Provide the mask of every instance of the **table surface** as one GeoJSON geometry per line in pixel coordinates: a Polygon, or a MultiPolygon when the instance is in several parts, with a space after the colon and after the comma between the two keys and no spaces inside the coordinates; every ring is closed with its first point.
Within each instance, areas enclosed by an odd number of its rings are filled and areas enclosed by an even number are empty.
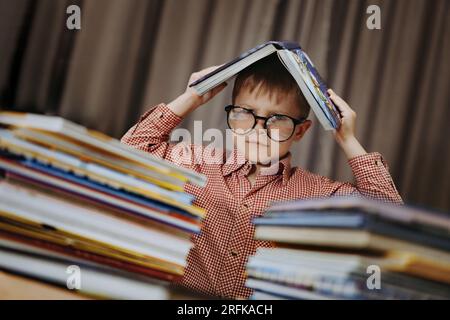
{"type": "Polygon", "coordinates": [[[72,292],[67,289],[61,288],[50,284],[42,283],[38,281],[0,271],[0,299],[5,300],[75,300],[86,299],[88,298],[79,294],[72,292]]]}

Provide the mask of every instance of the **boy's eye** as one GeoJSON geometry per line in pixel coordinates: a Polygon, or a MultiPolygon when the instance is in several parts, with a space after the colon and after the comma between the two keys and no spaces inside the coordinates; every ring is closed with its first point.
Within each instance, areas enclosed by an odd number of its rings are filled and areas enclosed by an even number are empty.
{"type": "Polygon", "coordinates": [[[294,125],[293,121],[289,117],[281,115],[277,115],[270,117],[268,121],[267,120],[267,125],[269,129],[290,129],[294,127],[294,125]]]}
{"type": "Polygon", "coordinates": [[[234,108],[230,113],[229,115],[230,119],[236,120],[240,120],[249,121],[254,119],[252,113],[249,111],[245,109],[241,108],[234,108]]]}

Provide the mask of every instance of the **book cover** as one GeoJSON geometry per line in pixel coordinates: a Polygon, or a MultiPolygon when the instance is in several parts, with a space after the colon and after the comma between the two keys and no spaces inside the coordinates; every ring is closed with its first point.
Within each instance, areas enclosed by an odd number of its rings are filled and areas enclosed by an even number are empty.
{"type": "Polygon", "coordinates": [[[201,95],[228,80],[250,65],[271,54],[276,53],[282,63],[291,74],[297,83],[310,106],[325,130],[329,130],[338,129],[340,125],[340,118],[339,111],[329,97],[327,91],[327,87],[321,76],[308,56],[302,49],[298,43],[289,41],[269,41],[253,48],[243,53],[236,58],[218,68],[190,84],[189,86],[192,87],[201,95]]]}

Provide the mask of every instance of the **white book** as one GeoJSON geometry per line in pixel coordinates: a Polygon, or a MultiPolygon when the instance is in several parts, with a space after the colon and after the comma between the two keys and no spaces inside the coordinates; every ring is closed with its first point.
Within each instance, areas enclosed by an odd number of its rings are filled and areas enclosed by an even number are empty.
{"type": "MultiPolygon", "coordinates": [[[[257,279],[270,282],[274,282],[280,284],[286,284],[316,289],[334,293],[334,294],[339,295],[353,296],[359,293],[358,292],[357,283],[348,279],[346,275],[321,274],[311,274],[306,271],[301,269],[288,272],[284,271],[261,269],[255,269],[251,268],[246,270],[247,275],[253,279],[257,279]]],[[[361,277],[362,281],[366,279],[365,277],[361,277]]]]}
{"type": "MultiPolygon", "coordinates": [[[[111,273],[101,272],[93,268],[81,266],[79,269],[79,276],[80,292],[98,297],[114,299],[155,299],[160,300],[169,298],[169,290],[164,286],[120,276],[111,273]]],[[[69,267],[73,265],[62,261],[47,259],[37,256],[32,256],[12,251],[5,250],[0,248],[0,268],[48,282],[54,283],[67,288],[67,284],[70,276],[75,273],[69,267]]]]}
{"type": "Polygon", "coordinates": [[[254,292],[249,299],[252,300],[287,300],[283,298],[282,297],[255,290],[254,292]]]}
{"type": "Polygon", "coordinates": [[[180,266],[185,266],[185,259],[192,245],[190,241],[153,228],[141,226],[136,223],[107,214],[95,208],[89,209],[85,207],[63,201],[59,199],[14,185],[4,181],[0,181],[0,211],[30,221],[55,228],[55,229],[96,241],[107,245],[116,247],[146,256],[162,259],[180,266]]]}
{"type": "Polygon", "coordinates": [[[320,294],[310,291],[298,288],[290,287],[280,284],[273,283],[268,281],[261,280],[250,278],[246,282],[247,287],[252,289],[286,297],[293,299],[312,300],[331,300],[331,298],[325,295],[320,294]]]}
{"type": "Polygon", "coordinates": [[[295,263],[290,261],[278,260],[278,262],[273,260],[263,259],[256,256],[251,256],[247,264],[247,268],[254,269],[261,269],[274,270],[286,272],[302,272],[307,273],[311,275],[330,274],[338,276],[347,275],[358,270],[362,265],[348,265],[334,264],[325,262],[321,263],[317,263],[313,261],[305,260],[304,261],[295,263]]]}
{"type": "Polygon", "coordinates": [[[446,262],[450,262],[450,254],[444,251],[394,238],[375,234],[365,230],[358,230],[310,228],[258,226],[255,232],[255,238],[260,240],[273,241],[296,244],[342,248],[363,249],[386,252],[391,250],[398,251],[403,251],[417,254],[431,260],[438,259],[446,262]]]}

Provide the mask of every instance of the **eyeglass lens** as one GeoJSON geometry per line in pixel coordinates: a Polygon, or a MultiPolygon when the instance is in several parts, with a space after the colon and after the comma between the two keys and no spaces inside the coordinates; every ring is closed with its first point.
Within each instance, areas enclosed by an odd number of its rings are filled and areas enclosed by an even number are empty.
{"type": "MultiPolygon", "coordinates": [[[[295,125],[292,119],[286,116],[280,115],[273,115],[266,120],[266,127],[268,136],[272,139],[276,141],[283,141],[289,139],[291,136],[295,127],[295,125]]],[[[238,107],[234,107],[229,111],[228,116],[228,123],[230,127],[235,133],[240,134],[244,134],[248,133],[255,127],[256,123],[256,119],[254,114],[250,111],[243,108],[238,107]]]]}

